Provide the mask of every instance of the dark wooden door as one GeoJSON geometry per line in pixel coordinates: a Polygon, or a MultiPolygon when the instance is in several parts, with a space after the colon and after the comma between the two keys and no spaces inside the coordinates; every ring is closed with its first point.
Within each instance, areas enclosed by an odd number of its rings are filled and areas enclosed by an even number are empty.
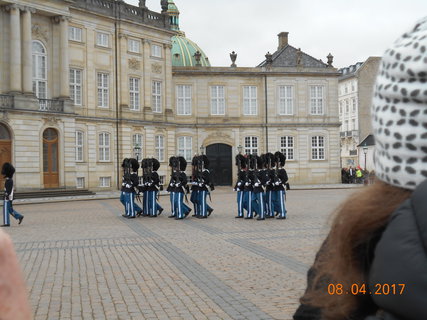
{"type": "Polygon", "coordinates": [[[215,185],[224,185],[230,186],[232,183],[232,147],[228,145],[224,144],[213,144],[206,147],[206,154],[210,162],[209,168],[212,173],[215,185]]]}
{"type": "Polygon", "coordinates": [[[43,158],[44,188],[55,188],[59,187],[58,159],[58,135],[56,129],[49,128],[44,131],[43,136],[43,158]]]}
{"type": "MultiPolygon", "coordinates": [[[[10,136],[9,131],[4,125],[0,124],[0,168],[2,167],[5,162],[7,162],[11,163],[11,145],[12,145],[10,136]]],[[[0,190],[2,190],[4,185],[4,179],[3,175],[0,175],[0,190]]]]}

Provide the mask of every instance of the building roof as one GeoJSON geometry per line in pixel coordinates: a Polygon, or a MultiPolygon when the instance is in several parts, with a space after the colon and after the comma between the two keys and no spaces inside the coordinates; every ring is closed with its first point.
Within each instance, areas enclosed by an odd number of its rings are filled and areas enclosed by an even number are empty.
{"type": "Polygon", "coordinates": [[[375,139],[373,135],[371,134],[369,134],[366,138],[362,140],[362,141],[357,147],[374,146],[375,144],[375,139]]]}
{"type": "MultiPolygon", "coordinates": [[[[326,68],[329,66],[320,60],[315,58],[300,50],[288,44],[282,48],[273,53],[272,58],[272,62],[271,67],[295,67],[299,66],[303,67],[326,68]],[[300,62],[298,65],[298,56],[300,56],[300,62]]],[[[266,60],[265,60],[259,64],[258,67],[262,67],[266,65],[266,60]]]]}
{"type": "Polygon", "coordinates": [[[209,67],[211,66],[208,58],[201,48],[195,43],[189,39],[185,37],[185,34],[181,32],[181,33],[177,35],[172,37],[172,50],[171,48],[172,56],[172,66],[181,66],[185,67],[192,66],[196,66],[197,62],[195,56],[195,52],[199,51],[201,55],[200,60],[200,66],[209,67]]]}

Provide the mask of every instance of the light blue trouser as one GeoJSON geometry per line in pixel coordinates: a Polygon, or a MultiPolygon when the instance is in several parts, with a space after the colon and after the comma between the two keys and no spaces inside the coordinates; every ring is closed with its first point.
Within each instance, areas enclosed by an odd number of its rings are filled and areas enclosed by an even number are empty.
{"type": "MultiPolygon", "coordinates": [[[[126,194],[123,190],[120,195],[120,201],[125,207],[126,209],[126,204],[125,200],[126,196],[124,195],[126,194]]],[[[142,210],[137,204],[134,200],[134,208],[136,211],[137,212],[141,212],[142,210]]],[[[133,193],[133,197],[135,200],[135,193],[133,193]]]]}
{"type": "Polygon", "coordinates": [[[198,204],[199,196],[199,191],[197,190],[193,190],[191,193],[190,200],[193,204],[194,210],[194,214],[197,215],[199,214],[199,210],[198,212],[199,206],[199,202],[198,204]]]}
{"type": "Polygon", "coordinates": [[[210,193],[207,191],[198,191],[199,196],[198,199],[198,211],[199,215],[203,217],[207,217],[207,212],[213,209],[208,205],[206,200],[207,196],[210,193]]]}
{"type": "Polygon", "coordinates": [[[285,192],[284,190],[280,190],[278,191],[273,191],[273,203],[274,211],[278,213],[281,218],[286,217],[287,210],[286,209],[284,198],[285,194],[285,192]]]}
{"type": "Polygon", "coordinates": [[[258,214],[261,219],[265,218],[265,209],[264,196],[263,192],[254,192],[253,194],[252,205],[254,209],[254,211],[258,214]]]}
{"type": "Polygon", "coordinates": [[[157,196],[157,191],[148,191],[146,192],[147,204],[147,214],[151,216],[157,216],[157,212],[163,208],[158,204],[156,200],[157,196]]]}
{"type": "Polygon", "coordinates": [[[267,191],[265,194],[266,211],[266,215],[272,217],[274,217],[273,198],[273,191],[267,191]]]}
{"type": "Polygon", "coordinates": [[[237,191],[237,199],[238,211],[237,213],[239,217],[243,217],[243,200],[244,192],[242,191],[237,191]]]}
{"type": "Polygon", "coordinates": [[[176,216],[175,203],[175,198],[176,192],[170,192],[170,196],[171,208],[171,214],[172,216],[176,216]]]}
{"type": "Polygon", "coordinates": [[[251,194],[254,192],[250,191],[243,191],[243,208],[246,209],[247,213],[247,217],[252,217],[253,210],[252,203],[252,199],[253,195],[251,194]]]}
{"type": "Polygon", "coordinates": [[[134,200],[135,196],[135,193],[129,192],[125,192],[125,214],[126,216],[135,217],[135,204],[134,200]]]}
{"type": "Polygon", "coordinates": [[[175,195],[174,199],[174,203],[175,213],[177,218],[184,218],[187,213],[189,212],[190,208],[183,203],[184,193],[180,192],[176,192],[175,195]]]}
{"type": "Polygon", "coordinates": [[[18,220],[23,217],[23,216],[12,208],[11,203],[9,200],[4,200],[3,213],[3,217],[4,225],[10,225],[10,215],[11,215],[17,220],[18,220]]]}

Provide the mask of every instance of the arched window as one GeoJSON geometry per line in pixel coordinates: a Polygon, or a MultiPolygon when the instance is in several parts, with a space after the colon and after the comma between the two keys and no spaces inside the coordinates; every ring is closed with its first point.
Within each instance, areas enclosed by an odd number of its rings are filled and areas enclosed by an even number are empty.
{"type": "Polygon", "coordinates": [[[32,41],[32,65],[33,71],[32,69],[33,79],[33,91],[39,99],[43,99],[47,98],[47,55],[46,50],[43,44],[39,41],[32,41]]]}

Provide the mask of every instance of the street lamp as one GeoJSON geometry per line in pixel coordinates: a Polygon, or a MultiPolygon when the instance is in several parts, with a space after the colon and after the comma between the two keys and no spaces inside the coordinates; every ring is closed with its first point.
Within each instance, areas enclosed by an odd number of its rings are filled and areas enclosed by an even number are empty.
{"type": "Polygon", "coordinates": [[[139,156],[141,149],[141,148],[138,143],[134,146],[133,150],[137,161],[139,161],[139,156]]]}
{"type": "Polygon", "coordinates": [[[367,146],[363,146],[362,150],[363,148],[364,158],[364,169],[366,172],[366,160],[368,149],[368,147],[367,146]]]}
{"type": "Polygon", "coordinates": [[[241,154],[243,149],[243,148],[240,144],[237,148],[239,154],[241,154]]]}
{"type": "Polygon", "coordinates": [[[200,151],[201,155],[204,155],[205,151],[206,148],[202,145],[200,147],[200,151]]]}

